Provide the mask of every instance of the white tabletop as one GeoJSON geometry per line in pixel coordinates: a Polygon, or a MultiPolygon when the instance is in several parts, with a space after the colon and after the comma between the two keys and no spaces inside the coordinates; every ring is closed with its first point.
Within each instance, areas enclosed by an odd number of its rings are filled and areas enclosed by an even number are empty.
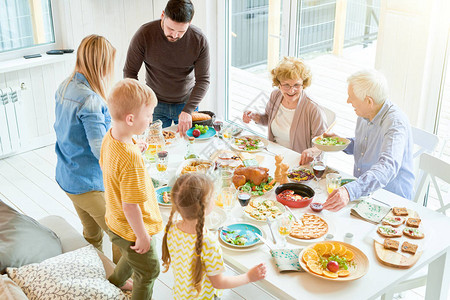
{"type": "MultiPolygon", "coordinates": [[[[365,276],[354,281],[344,282],[335,282],[318,278],[304,272],[282,273],[278,272],[267,247],[263,245],[254,251],[244,252],[223,249],[225,262],[240,272],[245,272],[258,263],[265,262],[267,266],[267,277],[258,283],[264,288],[276,296],[285,299],[321,299],[325,297],[336,300],[341,299],[373,299],[379,297],[400,282],[406,279],[422,267],[436,261],[430,268],[433,272],[432,276],[445,277],[441,279],[429,276],[428,284],[434,291],[427,289],[427,298],[431,299],[437,295],[447,295],[450,273],[449,255],[445,255],[450,251],[450,235],[444,231],[450,227],[450,218],[414,203],[394,194],[384,190],[380,190],[374,193],[375,198],[394,206],[406,207],[417,211],[427,229],[426,246],[422,255],[417,263],[409,269],[398,269],[382,265],[376,258],[373,244],[373,240],[370,236],[376,227],[376,225],[358,219],[350,215],[351,204],[336,213],[323,210],[319,215],[333,224],[335,240],[342,241],[346,232],[351,232],[354,236],[352,244],[361,250],[369,258],[369,271],[365,276]]],[[[167,149],[169,153],[169,174],[173,174],[183,160],[187,147],[183,141],[167,149]]],[[[223,141],[217,138],[213,138],[208,140],[195,142],[195,149],[200,156],[207,156],[217,149],[224,147],[223,141]]],[[[269,150],[284,155],[284,162],[293,167],[298,164],[300,154],[273,143],[269,143],[269,150]]],[[[265,157],[261,165],[270,169],[269,173],[273,174],[275,167],[274,157],[264,151],[256,153],[265,157]]],[[[309,208],[301,208],[292,210],[297,215],[304,212],[313,213],[309,208]]],[[[315,196],[315,201],[324,201],[326,197],[326,191],[315,196]]],[[[268,226],[263,223],[255,223],[262,227],[269,237],[268,226]]],[[[288,242],[288,248],[303,247],[305,246],[294,244],[288,242]]],[[[270,191],[265,197],[275,199],[274,191],[270,191]]],[[[169,210],[162,209],[163,217],[167,217],[169,210]]],[[[327,163],[332,166],[332,160],[327,163]]],[[[322,189],[324,184],[321,179],[322,189]]]]}

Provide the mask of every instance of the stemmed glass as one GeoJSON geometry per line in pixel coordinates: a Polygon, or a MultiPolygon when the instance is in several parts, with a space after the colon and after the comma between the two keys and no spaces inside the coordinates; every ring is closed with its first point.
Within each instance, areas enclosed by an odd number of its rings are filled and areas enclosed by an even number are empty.
{"type": "Polygon", "coordinates": [[[325,163],[322,159],[320,155],[316,157],[311,164],[314,174],[315,179],[316,181],[316,185],[315,190],[317,190],[316,192],[320,194],[322,192],[321,191],[319,183],[320,180],[324,174],[326,169],[326,165],[325,163]]]}
{"type": "Polygon", "coordinates": [[[222,204],[225,211],[226,212],[227,220],[232,221],[230,217],[230,212],[234,205],[234,202],[236,191],[234,187],[224,187],[221,189],[221,193],[220,195],[222,200],[222,204]]]}
{"type": "Polygon", "coordinates": [[[282,239],[282,247],[285,247],[287,243],[286,238],[290,233],[292,227],[293,221],[290,215],[286,214],[281,215],[277,220],[277,229],[278,233],[282,239]]]}
{"type": "Polygon", "coordinates": [[[222,128],[223,126],[223,121],[217,120],[213,122],[213,126],[216,131],[217,137],[220,137],[222,128]]]}
{"type": "Polygon", "coordinates": [[[239,203],[242,207],[243,209],[242,213],[244,216],[246,207],[249,203],[251,198],[251,193],[249,192],[247,187],[241,186],[240,186],[237,191],[237,198],[239,203]]]}

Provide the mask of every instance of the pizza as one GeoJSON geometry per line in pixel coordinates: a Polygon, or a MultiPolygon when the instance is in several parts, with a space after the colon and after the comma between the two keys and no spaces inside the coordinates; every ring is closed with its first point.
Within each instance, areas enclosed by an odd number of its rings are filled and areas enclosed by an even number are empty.
{"type": "Polygon", "coordinates": [[[305,213],[301,218],[300,222],[295,222],[292,226],[290,236],[299,239],[315,239],[320,237],[327,233],[328,229],[328,225],[327,222],[318,216],[313,214],[309,214],[305,213]]]}

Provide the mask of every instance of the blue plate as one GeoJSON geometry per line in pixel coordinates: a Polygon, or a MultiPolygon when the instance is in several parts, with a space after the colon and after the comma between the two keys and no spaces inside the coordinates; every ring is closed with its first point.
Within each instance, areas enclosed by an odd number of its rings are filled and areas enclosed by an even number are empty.
{"type": "Polygon", "coordinates": [[[254,225],[246,223],[238,223],[234,224],[228,225],[221,229],[219,236],[224,243],[233,247],[241,248],[246,247],[250,247],[258,243],[260,240],[255,233],[257,233],[262,236],[263,232],[259,228],[254,225]],[[230,241],[234,239],[239,236],[246,238],[245,244],[241,245],[237,245],[230,241]]]}
{"type": "MultiPolygon", "coordinates": [[[[211,138],[215,136],[216,135],[216,131],[213,127],[209,127],[209,130],[205,133],[200,135],[200,136],[194,139],[198,140],[203,140],[211,138]]],[[[192,133],[195,128],[196,127],[191,127],[186,133],[188,136],[193,137],[192,133]]]]}
{"type": "Polygon", "coordinates": [[[158,204],[164,206],[170,206],[172,205],[171,202],[165,203],[163,200],[163,193],[166,192],[170,192],[172,188],[173,187],[165,186],[163,187],[161,187],[156,190],[156,195],[158,204]]]}

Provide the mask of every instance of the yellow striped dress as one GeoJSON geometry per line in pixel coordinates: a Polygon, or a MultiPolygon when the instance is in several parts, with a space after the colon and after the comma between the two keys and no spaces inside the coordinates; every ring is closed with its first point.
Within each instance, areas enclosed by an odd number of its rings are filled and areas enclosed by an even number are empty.
{"type": "Polygon", "coordinates": [[[203,278],[201,291],[197,297],[195,297],[197,293],[194,287],[192,275],[193,274],[195,251],[196,234],[192,234],[186,233],[179,229],[176,225],[172,225],[169,229],[167,237],[167,242],[171,260],[171,267],[173,271],[174,279],[174,285],[173,289],[174,299],[214,299],[214,295],[221,297],[222,291],[214,288],[209,280],[208,276],[214,276],[219,274],[225,272],[221,248],[216,238],[211,232],[207,231],[204,234],[202,251],[200,256],[202,261],[204,274],[208,275],[203,278]]]}

